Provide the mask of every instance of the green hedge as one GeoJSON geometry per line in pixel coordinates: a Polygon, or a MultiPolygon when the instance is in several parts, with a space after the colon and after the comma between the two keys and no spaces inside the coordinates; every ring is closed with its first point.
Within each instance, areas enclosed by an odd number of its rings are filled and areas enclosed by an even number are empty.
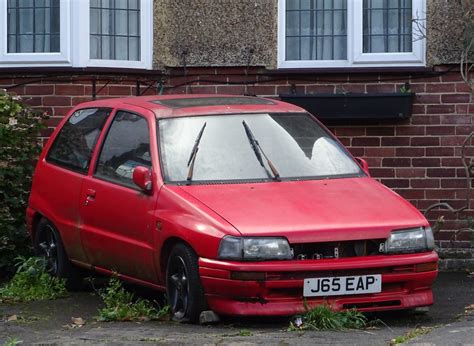
{"type": "Polygon", "coordinates": [[[31,255],[31,242],[26,231],[25,222],[25,213],[36,159],[41,149],[37,138],[45,115],[33,110],[27,105],[23,103],[20,97],[7,94],[5,90],[0,90],[0,276],[11,274],[14,270],[14,258],[20,255],[31,255]]]}

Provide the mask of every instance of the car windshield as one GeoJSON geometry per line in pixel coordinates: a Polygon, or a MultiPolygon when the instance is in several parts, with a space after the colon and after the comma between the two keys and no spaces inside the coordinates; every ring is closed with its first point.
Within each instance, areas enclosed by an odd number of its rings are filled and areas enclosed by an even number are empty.
{"type": "Polygon", "coordinates": [[[160,153],[164,177],[167,182],[178,183],[191,183],[262,181],[274,179],[289,180],[330,178],[364,175],[360,168],[341,145],[308,114],[302,113],[288,114],[288,113],[269,114],[244,114],[200,116],[173,118],[159,120],[160,153]]]}

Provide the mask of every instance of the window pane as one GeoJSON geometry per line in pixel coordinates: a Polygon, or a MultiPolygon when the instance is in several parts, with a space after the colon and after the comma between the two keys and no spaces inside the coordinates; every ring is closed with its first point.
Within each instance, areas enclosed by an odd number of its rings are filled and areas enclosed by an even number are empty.
{"type": "Polygon", "coordinates": [[[299,19],[299,12],[297,11],[289,11],[291,12],[287,12],[287,27],[286,25],[287,36],[294,36],[299,35],[299,26],[300,28],[299,19]]]}
{"type": "Polygon", "coordinates": [[[128,60],[128,41],[126,37],[122,37],[118,36],[116,39],[115,44],[115,56],[117,60],[128,60]]]}
{"type": "Polygon", "coordinates": [[[129,5],[129,9],[139,9],[139,0],[129,0],[128,3],[129,5]]]}
{"type": "Polygon", "coordinates": [[[343,60],[347,59],[347,30],[346,26],[347,18],[347,0],[303,0],[299,1],[291,0],[287,0],[286,17],[286,40],[287,44],[286,55],[286,60],[343,60]]]}
{"type": "Polygon", "coordinates": [[[301,60],[311,60],[312,53],[313,47],[310,37],[302,37],[301,40],[301,60]]]}
{"type": "Polygon", "coordinates": [[[412,2],[408,0],[364,0],[363,5],[363,53],[405,52],[412,52],[412,2]]]}
{"type": "Polygon", "coordinates": [[[60,51],[60,44],[59,35],[51,35],[50,37],[49,44],[50,42],[51,51],[60,51]]]}
{"type": "Polygon", "coordinates": [[[289,60],[301,60],[300,58],[299,45],[299,38],[295,37],[287,37],[286,42],[286,58],[289,60]]]}
{"type": "Polygon", "coordinates": [[[90,14],[90,33],[95,35],[100,33],[100,23],[98,15],[99,13],[98,11],[94,10],[91,9],[90,14]]]}
{"type": "Polygon", "coordinates": [[[286,0],[286,8],[287,10],[298,9],[299,5],[299,1],[297,0],[286,0]]]}
{"type": "Polygon", "coordinates": [[[90,11],[90,31],[91,35],[90,44],[90,58],[95,59],[120,60],[127,60],[138,61],[140,57],[140,44],[137,44],[137,40],[140,41],[140,0],[96,0],[91,2],[90,11]]]}
{"type": "Polygon", "coordinates": [[[34,53],[34,49],[33,36],[31,35],[18,35],[17,38],[19,38],[19,44],[20,52],[25,53],[34,53]]]}
{"type": "Polygon", "coordinates": [[[7,53],[29,53],[60,52],[60,19],[59,0],[19,0],[17,1],[7,1],[7,8],[8,17],[7,24],[8,44],[7,53]]]}
{"type": "Polygon", "coordinates": [[[47,156],[48,161],[58,164],[79,172],[86,173],[88,169],[92,153],[100,133],[110,112],[108,109],[84,109],[76,112],[69,118],[68,122],[64,125],[52,146],[47,156]]]}
{"type": "Polygon", "coordinates": [[[24,34],[33,34],[34,31],[33,26],[33,9],[29,8],[30,9],[20,9],[19,12],[19,33],[24,34]]]}
{"type": "Polygon", "coordinates": [[[129,13],[129,34],[132,36],[139,36],[140,30],[140,23],[139,12],[137,11],[133,11],[129,13]]]}
{"type": "Polygon", "coordinates": [[[132,183],[132,175],[135,167],[140,166],[151,167],[150,144],[148,125],[146,119],[137,115],[122,111],[117,113],[111,126],[104,143],[99,159],[95,175],[106,180],[133,187],[137,187],[132,183]]]}
{"type": "Polygon", "coordinates": [[[130,38],[129,41],[129,59],[132,60],[140,60],[140,56],[138,54],[140,50],[140,42],[139,38],[130,38]]]}
{"type": "Polygon", "coordinates": [[[127,9],[128,5],[128,0],[115,0],[116,8],[123,9],[127,9]]]}
{"type": "Polygon", "coordinates": [[[116,19],[115,24],[115,34],[118,36],[127,36],[129,32],[128,24],[128,20],[129,14],[126,10],[119,10],[115,12],[116,19]]]}
{"type": "Polygon", "coordinates": [[[95,36],[91,36],[90,39],[90,52],[91,56],[100,56],[99,45],[99,37],[95,36]]]}

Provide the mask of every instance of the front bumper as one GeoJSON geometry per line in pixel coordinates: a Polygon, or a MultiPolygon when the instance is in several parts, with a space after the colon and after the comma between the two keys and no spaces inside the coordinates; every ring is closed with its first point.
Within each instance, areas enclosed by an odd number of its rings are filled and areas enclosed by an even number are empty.
{"type": "Polygon", "coordinates": [[[375,274],[382,274],[382,292],[373,294],[349,295],[342,296],[306,298],[306,304],[310,307],[326,302],[336,310],[355,308],[361,311],[379,311],[412,308],[433,305],[433,299],[431,287],[437,276],[438,255],[434,251],[429,253],[360,257],[320,260],[308,260],[257,262],[238,262],[222,261],[203,258],[199,258],[199,271],[209,308],[221,315],[292,315],[305,311],[303,295],[303,279],[330,276],[345,276],[375,274]],[[244,281],[235,278],[248,276],[244,281]],[[260,276],[258,280],[252,280],[256,276],[260,276]]]}

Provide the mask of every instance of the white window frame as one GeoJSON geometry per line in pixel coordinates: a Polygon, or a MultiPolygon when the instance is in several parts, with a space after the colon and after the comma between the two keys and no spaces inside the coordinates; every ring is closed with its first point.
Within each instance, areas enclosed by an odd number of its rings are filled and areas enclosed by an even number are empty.
{"type": "MultiPolygon", "coordinates": [[[[347,60],[286,60],[286,0],[278,0],[278,51],[277,56],[278,64],[278,68],[343,68],[352,67],[356,68],[361,67],[402,67],[407,66],[414,67],[418,66],[422,67],[426,66],[426,40],[424,36],[413,41],[413,47],[412,52],[394,53],[363,53],[363,0],[347,0],[347,60]]],[[[412,17],[419,20],[424,20],[426,15],[426,0],[412,0],[412,17]]],[[[418,29],[417,23],[412,23],[412,35],[416,37],[418,29]]]]}
{"type": "Polygon", "coordinates": [[[128,68],[133,69],[152,69],[153,41],[153,0],[140,0],[140,61],[90,59],[90,0],[60,0],[60,8],[61,18],[66,18],[60,22],[60,53],[7,53],[7,0],[0,0],[0,67],[29,67],[33,66],[44,67],[59,67],[63,66],[76,67],[128,68]]]}
{"type": "Polygon", "coordinates": [[[117,60],[95,59],[90,59],[90,0],[83,0],[81,1],[74,1],[72,12],[76,14],[73,18],[72,26],[82,29],[73,31],[73,41],[76,42],[73,49],[73,67],[102,67],[127,68],[148,69],[152,69],[153,21],[153,0],[140,0],[140,61],[124,60],[117,60]]]}
{"type": "Polygon", "coordinates": [[[60,13],[61,17],[66,19],[60,21],[60,52],[42,53],[7,53],[8,48],[7,7],[7,0],[0,0],[0,67],[17,67],[21,65],[33,66],[49,66],[53,65],[60,66],[70,66],[70,42],[68,39],[70,36],[70,26],[66,24],[70,22],[71,9],[69,0],[60,0],[60,13]]]}

